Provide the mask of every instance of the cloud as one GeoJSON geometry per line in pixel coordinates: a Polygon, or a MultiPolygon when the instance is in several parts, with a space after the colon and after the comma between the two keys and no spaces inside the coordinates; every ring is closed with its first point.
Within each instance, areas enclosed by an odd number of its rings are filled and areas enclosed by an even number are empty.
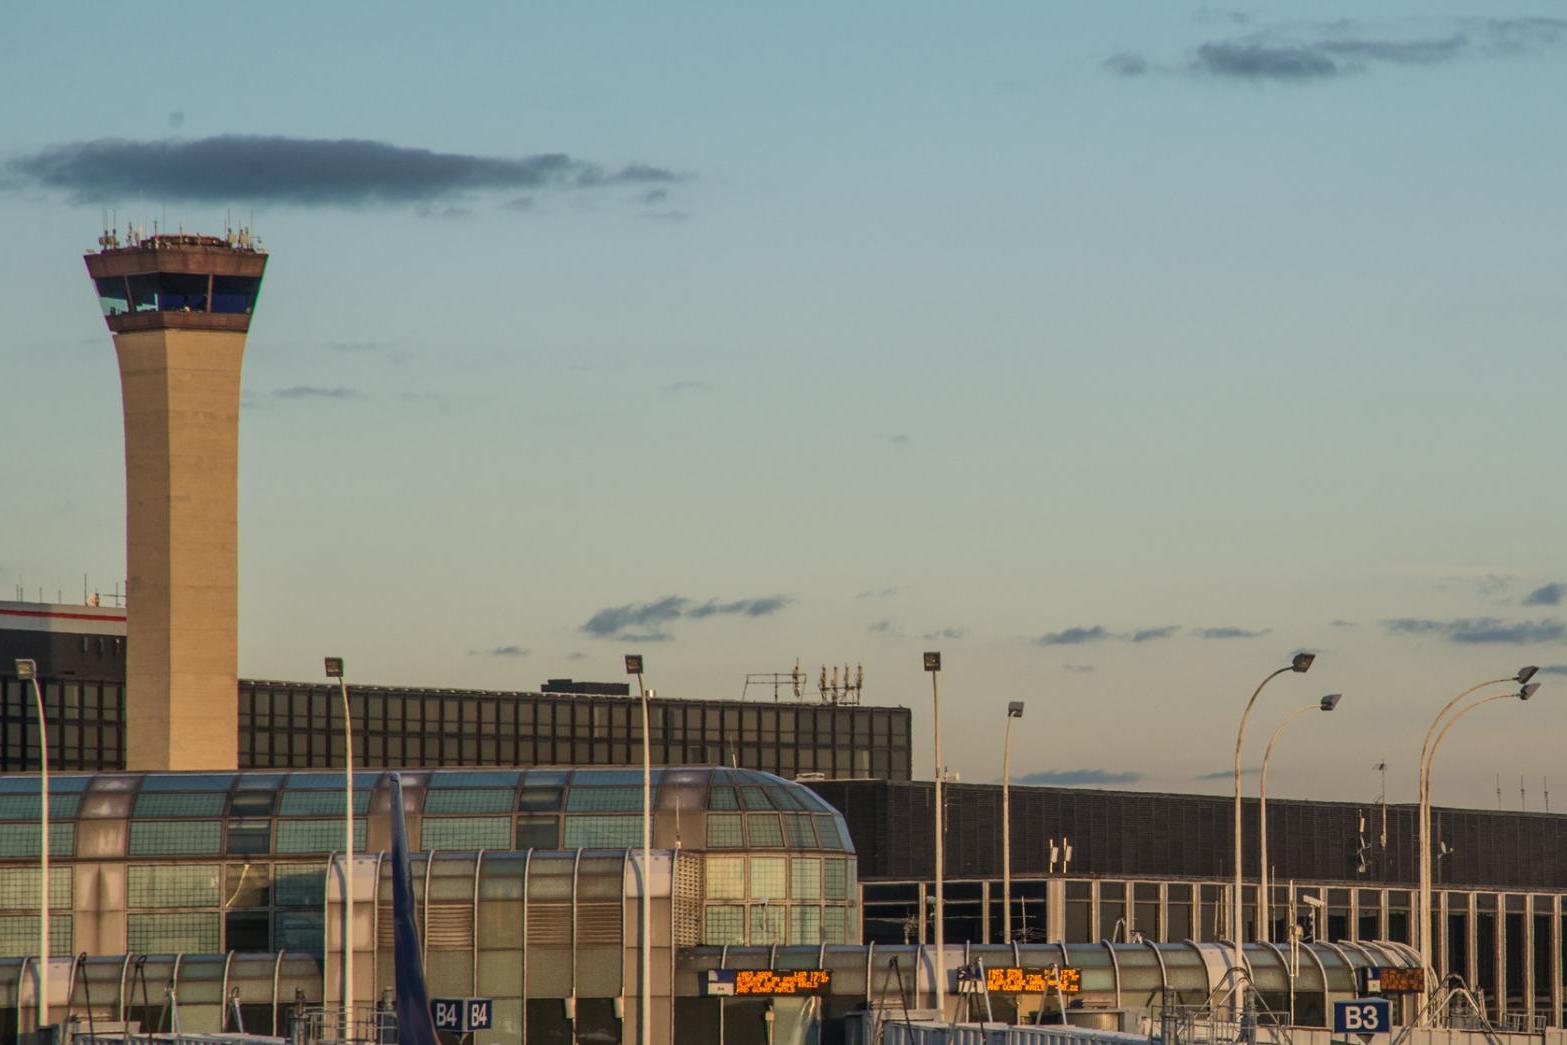
{"type": "Polygon", "coordinates": [[[1121,52],[1106,58],[1103,63],[1109,71],[1119,76],[1128,77],[1135,77],[1143,75],[1149,71],[1149,64],[1144,57],[1133,52],[1121,52]]]}
{"type": "Polygon", "coordinates": [[[168,127],[176,129],[182,127],[186,121],[186,114],[181,110],[174,110],[168,113],[167,119],[168,127]]]}
{"type": "Polygon", "coordinates": [[[274,399],[293,400],[326,399],[335,400],[347,400],[363,398],[362,392],[343,386],[326,387],[303,385],[295,385],[273,390],[270,394],[274,399]]]}
{"type": "Polygon", "coordinates": [[[1208,640],[1240,639],[1261,637],[1267,634],[1270,629],[1252,630],[1230,626],[1195,629],[1195,634],[1200,638],[1208,640]]]}
{"type": "Polygon", "coordinates": [[[1090,627],[1074,627],[1043,635],[1033,641],[1039,646],[1078,645],[1101,641],[1113,636],[1102,627],[1097,625],[1090,627]]]}
{"type": "Polygon", "coordinates": [[[528,656],[530,651],[526,648],[515,645],[507,645],[481,650],[471,650],[469,655],[474,655],[507,658],[516,658],[528,656]]]}
{"type": "Polygon", "coordinates": [[[1196,51],[1195,68],[1203,73],[1235,79],[1302,81],[1336,76],[1344,70],[1326,54],[1307,46],[1275,46],[1259,43],[1216,42],[1202,44],[1196,51]]]}
{"type": "Polygon", "coordinates": [[[1073,770],[1042,771],[1026,774],[1015,779],[1015,783],[1023,785],[1068,787],[1081,786],[1128,784],[1144,779],[1144,774],[1134,771],[1117,771],[1102,769],[1077,769],[1073,770]]]}
{"type": "Polygon", "coordinates": [[[1078,664],[1063,664],[1062,669],[1069,672],[1076,673],[1092,673],[1095,669],[1094,665],[1078,664]]]}
{"type": "Polygon", "coordinates": [[[713,391],[713,387],[709,382],[698,380],[680,380],[664,385],[663,391],[670,394],[689,393],[704,393],[713,391]]]}
{"type": "Polygon", "coordinates": [[[1180,630],[1178,626],[1164,626],[1140,629],[1133,632],[1130,637],[1130,642],[1137,643],[1158,640],[1170,637],[1180,630]]]}
{"type": "Polygon", "coordinates": [[[1547,619],[1531,621],[1505,621],[1492,617],[1482,617],[1442,621],[1414,618],[1402,618],[1386,620],[1381,623],[1388,632],[1395,635],[1435,636],[1456,644],[1497,644],[1522,645],[1557,642],[1567,638],[1567,627],[1558,621],[1547,619]]]}
{"type": "Polygon", "coordinates": [[[910,436],[904,433],[895,433],[888,436],[888,440],[892,445],[902,447],[910,445],[912,441],[910,436]]]}
{"type": "Polygon", "coordinates": [[[862,600],[872,598],[884,598],[896,595],[901,590],[900,586],[893,585],[877,589],[862,590],[853,597],[857,600],[862,600]]]}
{"type": "Polygon", "coordinates": [[[1539,674],[1560,675],[1567,675],[1567,664],[1558,664],[1556,665],[1548,665],[1539,667],[1539,674]]]}
{"type": "MultiPolygon", "coordinates": [[[[1234,772],[1233,768],[1201,774],[1193,777],[1192,780],[1201,781],[1233,780],[1234,772]]],[[[1255,768],[1242,768],[1241,773],[1242,777],[1254,776],[1258,774],[1259,770],[1255,768]]]]}
{"type": "Polygon", "coordinates": [[[79,203],[146,194],[149,198],[216,203],[265,202],[312,206],[352,206],[392,202],[429,202],[465,192],[508,189],[532,192],[630,186],[660,186],[687,180],[687,175],[639,162],[612,168],[557,152],[515,158],[439,152],[366,139],[313,139],[278,136],[225,135],[194,139],[136,140],[105,138],[54,145],[10,160],[6,169],[27,184],[65,193],[79,203]]]}
{"type": "Polygon", "coordinates": [[[1350,628],[1359,626],[1355,622],[1344,619],[1335,619],[1330,622],[1330,626],[1337,628],[1350,628]]]}
{"type": "Polygon", "coordinates": [[[886,634],[893,628],[893,621],[889,618],[873,622],[867,626],[867,631],[879,634],[886,634]]]}
{"type": "Polygon", "coordinates": [[[1559,605],[1567,593],[1567,585],[1560,582],[1554,582],[1542,586],[1529,593],[1523,600],[1523,605],[1559,605]]]}
{"type": "Polygon", "coordinates": [[[948,627],[923,634],[919,637],[923,640],[939,640],[944,639],[955,640],[963,638],[965,634],[964,629],[952,627],[948,627]]]}
{"type": "Polygon", "coordinates": [[[754,618],[773,614],[793,603],[790,597],[779,595],[722,602],[712,598],[700,604],[686,597],[670,595],[653,601],[606,608],[598,611],[579,629],[596,638],[615,638],[627,641],[665,641],[672,638],[664,626],[679,619],[702,619],[713,616],[734,615],[754,618]]]}

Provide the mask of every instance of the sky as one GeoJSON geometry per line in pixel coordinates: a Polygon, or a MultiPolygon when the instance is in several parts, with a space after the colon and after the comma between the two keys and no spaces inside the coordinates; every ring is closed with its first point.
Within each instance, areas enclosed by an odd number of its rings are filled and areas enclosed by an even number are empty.
{"type": "Polygon", "coordinates": [[[132,26],[87,3],[18,3],[6,15],[16,48],[0,66],[0,272],[9,321],[0,337],[0,595],[111,590],[124,575],[124,485],[117,370],[80,258],[110,221],[220,234],[226,221],[250,223],[272,256],[245,360],[241,439],[241,675],[312,680],[333,653],[359,682],[528,690],[553,677],[618,680],[624,652],[642,652],[660,695],[740,699],[746,674],[863,664],[865,701],[913,709],[916,776],[931,776],[931,693],[919,654],[940,649],[944,757],[963,781],[997,781],[1006,702],[1026,700],[1011,760],[1018,780],[1227,794],[1238,717],[1256,683],[1303,648],[1318,661],[1267,686],[1248,727],[1247,766],[1288,711],[1342,691],[1339,710],[1296,720],[1273,755],[1270,795],[1369,802],[1413,800],[1419,744],[1436,709],[1467,686],[1541,664],[1538,698],[1495,702],[1453,730],[1436,769],[1439,802],[1541,809],[1567,724],[1567,488],[1561,481],[1567,138],[1567,7],[1430,2],[1221,8],[1173,3],[466,5],[445,9],[390,0],[374,8],[274,2],[225,19],[203,4],[148,3],[132,26]]]}

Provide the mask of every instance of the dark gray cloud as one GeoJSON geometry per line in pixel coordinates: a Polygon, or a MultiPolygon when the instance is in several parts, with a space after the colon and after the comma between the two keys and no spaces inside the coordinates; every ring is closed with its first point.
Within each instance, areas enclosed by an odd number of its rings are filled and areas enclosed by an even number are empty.
{"type": "Polygon", "coordinates": [[[1462,33],[1440,38],[1407,40],[1367,39],[1330,39],[1319,41],[1314,45],[1316,49],[1334,56],[1354,60],[1378,61],[1399,64],[1432,64],[1449,60],[1458,56],[1471,42],[1462,33]]]}
{"type": "Polygon", "coordinates": [[[955,640],[963,638],[965,634],[964,628],[948,627],[925,633],[919,637],[923,640],[930,641],[946,639],[955,640]]]}
{"type": "Polygon", "coordinates": [[[1130,642],[1137,643],[1159,640],[1173,636],[1180,630],[1178,626],[1164,626],[1140,629],[1133,632],[1130,636],[1130,642]]]}
{"type": "Polygon", "coordinates": [[[1103,769],[1076,769],[1072,770],[1040,771],[1023,775],[1015,779],[1015,783],[1023,785],[1065,787],[1128,784],[1144,779],[1144,774],[1134,771],[1118,771],[1103,769]]]}
{"type": "Polygon", "coordinates": [[[1195,634],[1200,638],[1207,640],[1241,639],[1261,637],[1267,634],[1270,629],[1252,630],[1231,626],[1196,629],[1195,634]]]}
{"type": "MultiPolygon", "coordinates": [[[[1201,781],[1232,780],[1235,771],[1231,768],[1202,774],[1193,777],[1192,780],[1201,781]]],[[[1255,768],[1243,768],[1241,772],[1242,777],[1256,776],[1260,771],[1255,768]]]]}
{"type": "Polygon", "coordinates": [[[1233,79],[1262,80],[1305,81],[1336,76],[1344,70],[1328,54],[1308,46],[1284,45],[1232,41],[1205,43],[1196,50],[1195,68],[1204,73],[1233,79]]]}
{"type": "Polygon", "coordinates": [[[471,191],[507,190],[531,192],[628,186],[656,187],[684,180],[686,175],[640,162],[612,168],[556,152],[515,158],[439,152],[364,139],[309,139],[280,136],[225,135],[195,139],[134,140],[105,138],[52,146],[9,160],[6,171],[26,184],[65,193],[78,202],[97,202],[132,196],[211,203],[266,202],[313,206],[353,206],[382,202],[428,202],[471,191]]]}
{"type": "Polygon", "coordinates": [[[362,393],[354,389],[343,386],[321,387],[323,386],[296,385],[273,390],[270,394],[274,399],[291,400],[306,400],[315,399],[346,400],[362,398],[362,393]]]}
{"type": "Polygon", "coordinates": [[[893,628],[893,622],[890,618],[873,622],[867,626],[867,631],[879,634],[886,634],[893,628]]]}
{"type": "Polygon", "coordinates": [[[1338,628],[1349,628],[1358,626],[1356,622],[1343,619],[1335,619],[1330,622],[1330,626],[1338,628]]]}
{"type": "Polygon", "coordinates": [[[1104,64],[1107,69],[1116,75],[1127,77],[1134,77],[1146,74],[1149,70],[1149,63],[1142,55],[1132,52],[1120,52],[1105,59],[1104,64]]]}
{"type": "Polygon", "coordinates": [[[1540,674],[1559,675],[1567,675],[1567,664],[1551,665],[1542,666],[1538,669],[1540,674]]]}
{"type": "Polygon", "coordinates": [[[1567,585],[1560,582],[1553,582],[1537,588],[1528,594],[1523,600],[1523,605],[1559,605],[1567,594],[1567,585]]]}
{"type": "Polygon", "coordinates": [[[579,629],[596,638],[614,638],[626,641],[665,641],[671,638],[665,626],[679,619],[700,619],[723,615],[758,617],[770,615],[786,607],[793,601],[790,597],[779,595],[722,602],[712,599],[699,603],[686,597],[670,595],[653,601],[606,608],[596,613],[579,629]]]}
{"type": "Polygon", "coordinates": [[[507,645],[487,649],[470,651],[470,655],[506,658],[518,658],[527,656],[530,651],[526,648],[515,645],[507,645]]]}
{"type": "Polygon", "coordinates": [[[1089,627],[1074,627],[1043,635],[1034,640],[1035,644],[1041,646],[1070,646],[1102,641],[1113,636],[1102,627],[1097,625],[1089,627]]]}
{"type": "Polygon", "coordinates": [[[1382,621],[1385,630],[1394,635],[1439,637],[1454,644],[1493,644],[1524,645],[1557,642],[1567,638],[1567,627],[1558,621],[1546,619],[1531,621],[1505,621],[1491,616],[1443,621],[1414,618],[1401,618],[1382,621]]]}
{"type": "Polygon", "coordinates": [[[858,592],[855,596],[855,600],[862,600],[872,598],[884,598],[894,596],[900,592],[901,587],[896,585],[883,587],[879,589],[869,589],[858,592]]]}

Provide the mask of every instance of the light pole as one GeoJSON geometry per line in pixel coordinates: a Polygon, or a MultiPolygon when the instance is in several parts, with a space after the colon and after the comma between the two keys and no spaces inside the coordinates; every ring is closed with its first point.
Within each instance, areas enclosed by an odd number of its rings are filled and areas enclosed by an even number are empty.
{"type": "Polygon", "coordinates": [[[650,980],[651,958],[650,938],[651,876],[651,764],[649,700],[656,694],[644,688],[644,661],[642,655],[624,655],[626,674],[636,676],[641,707],[643,770],[642,829],[640,929],[640,978],[639,1035],[642,1045],[649,1045],[651,1038],[651,989],[650,980]]]}
{"type": "Polygon", "coordinates": [[[939,1019],[945,1020],[944,889],[944,846],[943,771],[941,755],[939,701],[939,674],[941,670],[941,652],[924,652],[923,657],[924,670],[930,673],[933,691],[933,735],[935,770],[934,814],[935,852],[935,996],[939,1019]]]}
{"type": "Polygon", "coordinates": [[[44,704],[34,659],[19,659],[15,661],[16,673],[19,679],[29,682],[33,691],[38,722],[40,751],[40,841],[41,873],[39,891],[39,959],[38,963],[37,1028],[40,1032],[48,1023],[49,966],[50,951],[49,834],[48,740],[44,704]]]}
{"type": "MultiPolygon", "coordinates": [[[[1430,774],[1436,752],[1447,733],[1457,721],[1477,707],[1496,700],[1514,697],[1526,701],[1538,690],[1540,684],[1529,682],[1538,669],[1528,665],[1512,677],[1492,680],[1470,688],[1448,702],[1439,713],[1428,730],[1418,769],[1419,825],[1419,935],[1422,972],[1432,969],[1431,911],[1432,899],[1430,774]],[[1479,699],[1461,708],[1437,731],[1438,723],[1466,696],[1486,686],[1507,682],[1523,683],[1518,691],[1501,693],[1479,699]]],[[[1422,1006],[1421,1025],[1429,1021],[1428,1006],[1422,1006]]],[[[1429,996],[1431,984],[1427,982],[1424,998],[1429,996]]]]}
{"type": "Polygon", "coordinates": [[[338,680],[342,707],[345,750],[345,801],[343,895],[342,1030],[344,1041],[352,1038],[354,991],[354,938],[353,907],[354,901],[353,878],[355,849],[354,840],[354,782],[352,722],[344,669],[344,658],[327,656],[324,660],[325,677],[338,680]]]}
{"type": "Polygon", "coordinates": [[[1013,701],[1008,704],[1003,746],[1003,775],[1002,844],[1004,920],[1003,943],[1012,943],[1011,928],[1010,819],[1010,732],[1013,720],[1023,717],[1024,701],[1013,701]]]}
{"type": "Polygon", "coordinates": [[[1234,891],[1232,899],[1233,968],[1237,974],[1244,969],[1243,936],[1242,868],[1243,864],[1242,830],[1241,753],[1247,719],[1262,689],[1274,678],[1286,672],[1305,673],[1314,661],[1314,654],[1302,652],[1294,655],[1290,665],[1276,670],[1264,678],[1254,691],[1243,712],[1237,734],[1234,758],[1234,891]]]}
{"type": "Polygon", "coordinates": [[[1285,727],[1299,715],[1314,710],[1329,712],[1335,709],[1341,699],[1342,694],[1329,694],[1314,703],[1301,706],[1288,714],[1272,733],[1267,744],[1261,767],[1259,785],[1260,861],[1258,911],[1259,941],[1268,942],[1271,936],[1271,886],[1268,861],[1267,781],[1269,762],[1276,741],[1285,727]]]}

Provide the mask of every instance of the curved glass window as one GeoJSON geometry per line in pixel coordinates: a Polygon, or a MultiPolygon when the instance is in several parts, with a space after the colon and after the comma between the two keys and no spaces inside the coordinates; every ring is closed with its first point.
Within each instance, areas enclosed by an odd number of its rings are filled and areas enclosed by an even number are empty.
{"type": "Polygon", "coordinates": [[[751,848],[782,848],[784,844],[782,829],[778,813],[750,813],[747,817],[751,848]]]}
{"type": "Polygon", "coordinates": [[[131,823],[130,828],[129,854],[134,855],[193,855],[216,854],[220,851],[223,823],[218,820],[204,821],[154,821],[131,823]]]}
{"type": "Polygon", "coordinates": [[[509,849],[512,843],[511,832],[511,821],[509,817],[437,817],[425,816],[421,828],[421,847],[428,851],[440,849],[509,849]]]}
{"type": "Polygon", "coordinates": [[[566,816],[565,821],[565,836],[564,845],[568,848],[626,848],[641,845],[641,816],[566,816]]]}
{"type": "Polygon", "coordinates": [[[448,788],[431,790],[427,793],[424,808],[425,813],[495,813],[510,812],[516,796],[512,790],[496,788],[448,788]]]}
{"type": "Polygon", "coordinates": [[[102,310],[105,317],[129,312],[129,292],[123,277],[102,277],[94,280],[102,310]]]}

